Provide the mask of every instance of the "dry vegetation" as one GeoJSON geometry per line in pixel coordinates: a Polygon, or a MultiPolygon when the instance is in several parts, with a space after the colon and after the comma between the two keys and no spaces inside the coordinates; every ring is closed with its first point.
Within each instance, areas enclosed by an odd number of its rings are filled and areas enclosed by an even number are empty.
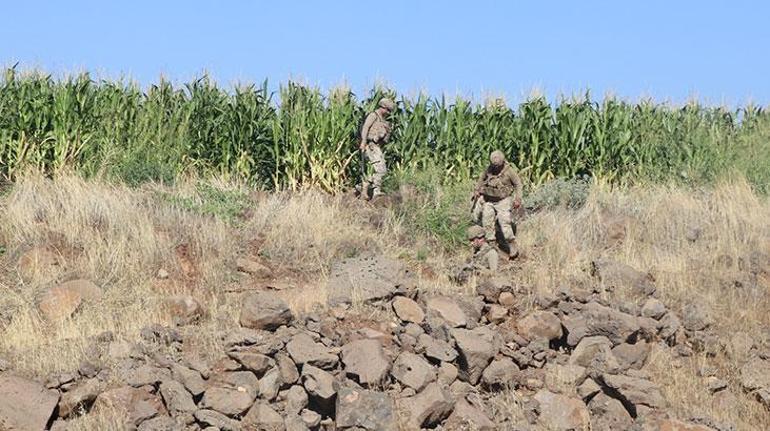
{"type": "MultiPolygon", "coordinates": [[[[12,361],[18,370],[43,379],[48,373],[73,370],[88,356],[92,337],[109,330],[119,339],[134,340],[148,323],[170,324],[162,302],[170,293],[189,292],[202,300],[209,313],[184,347],[206,352],[219,341],[218,335],[236,325],[239,291],[265,287],[235,270],[235,260],[243,255],[261,259],[273,269],[287,289],[280,291],[298,311],[323,302],[325,279],[330,263],[337,257],[372,251],[409,259],[411,264],[422,269],[421,289],[458,289],[446,278],[452,265],[467,257],[467,249],[451,254],[431,253],[424,259],[415,258],[416,250],[432,244],[434,240],[411,233],[396,214],[312,191],[271,195],[249,194],[242,187],[221,182],[208,185],[220,193],[242,196],[246,211],[234,211],[231,219],[209,211],[195,182],[170,188],[150,185],[135,189],[67,176],[51,180],[28,175],[0,198],[0,303],[0,355],[12,361]],[[76,278],[93,279],[105,292],[101,302],[84,306],[73,318],[54,326],[41,319],[36,306],[40,294],[57,283],[76,278]],[[168,278],[158,276],[159,269],[169,272],[168,278]]],[[[693,299],[708,304],[713,311],[717,333],[725,344],[738,331],[746,332],[763,348],[770,339],[770,317],[768,313],[769,264],[760,260],[770,254],[770,203],[754,194],[747,182],[729,181],[702,192],[660,186],[618,190],[595,184],[585,205],[579,210],[551,208],[530,215],[519,225],[520,241],[526,255],[510,272],[517,283],[541,295],[557,292],[561,287],[588,288],[596,284],[589,271],[592,260],[607,256],[654,275],[661,300],[676,311],[693,299]]],[[[721,351],[712,357],[700,352],[688,358],[672,358],[668,349],[655,349],[646,369],[663,388],[677,415],[686,418],[701,414],[736,424],[739,429],[770,429],[770,414],[741,390],[735,379],[739,364],[721,351]],[[698,371],[705,363],[716,367],[726,376],[736,397],[729,405],[715,406],[698,371]]],[[[491,410],[500,412],[516,403],[514,394],[505,394],[487,404],[491,410]]],[[[109,419],[90,416],[78,421],[83,429],[99,429],[109,419]]],[[[625,292],[604,292],[625,301],[625,292]]]]}

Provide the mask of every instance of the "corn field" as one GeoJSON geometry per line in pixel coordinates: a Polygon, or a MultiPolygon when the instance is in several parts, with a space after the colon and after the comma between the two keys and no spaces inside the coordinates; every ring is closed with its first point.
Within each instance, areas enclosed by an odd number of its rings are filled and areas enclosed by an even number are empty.
{"type": "Polygon", "coordinates": [[[361,99],[345,88],[335,88],[325,95],[320,90],[290,82],[271,93],[266,83],[223,89],[206,76],[179,87],[163,80],[144,89],[131,82],[93,80],[87,73],[58,80],[39,72],[21,73],[13,68],[5,70],[0,86],[0,178],[10,181],[31,168],[49,174],[75,170],[84,174],[113,177],[132,183],[150,180],[171,180],[182,174],[212,175],[241,179],[266,188],[296,188],[313,185],[333,192],[353,183],[358,176],[357,131],[363,117],[384,94],[397,100],[400,108],[393,115],[394,135],[385,149],[391,171],[400,172],[438,168],[447,181],[463,181],[478,175],[492,149],[502,149],[528,182],[535,184],[559,177],[594,176],[621,183],[648,180],[708,181],[734,169],[744,171],[762,189],[767,191],[770,115],[762,107],[750,106],[734,109],[689,103],[678,107],[646,101],[635,103],[609,98],[597,103],[587,94],[550,103],[542,97],[534,97],[513,108],[498,100],[476,103],[460,98],[400,97],[391,90],[377,88],[361,99]]]}

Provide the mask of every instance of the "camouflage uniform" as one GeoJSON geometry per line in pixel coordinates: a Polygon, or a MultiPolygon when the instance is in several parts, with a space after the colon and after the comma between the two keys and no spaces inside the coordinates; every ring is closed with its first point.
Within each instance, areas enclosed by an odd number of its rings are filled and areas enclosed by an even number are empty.
{"type": "Polygon", "coordinates": [[[514,200],[520,204],[522,195],[522,183],[514,168],[507,162],[501,152],[495,150],[490,158],[492,163],[480,176],[475,189],[483,201],[481,208],[481,221],[484,228],[487,241],[491,242],[495,241],[495,221],[499,226],[504,238],[509,245],[511,258],[518,254],[515,243],[515,238],[512,226],[512,212],[514,200]]]}
{"type": "Polygon", "coordinates": [[[499,265],[499,256],[497,250],[484,240],[481,244],[476,240],[482,240],[485,236],[485,231],[481,226],[473,225],[467,229],[467,238],[472,244],[474,251],[471,261],[461,267],[454,279],[460,283],[466,283],[472,275],[482,273],[493,273],[497,272],[499,265]]]}
{"type": "MultiPolygon", "coordinates": [[[[370,166],[372,166],[374,173],[365,177],[361,190],[363,196],[367,196],[369,184],[373,186],[373,196],[383,195],[381,190],[383,179],[387,172],[387,167],[382,149],[382,145],[388,142],[390,138],[392,125],[383,116],[380,110],[378,109],[367,116],[361,129],[361,144],[365,145],[364,154],[370,166]]],[[[379,101],[379,107],[391,112],[395,109],[395,103],[389,99],[384,98],[379,101]]]]}

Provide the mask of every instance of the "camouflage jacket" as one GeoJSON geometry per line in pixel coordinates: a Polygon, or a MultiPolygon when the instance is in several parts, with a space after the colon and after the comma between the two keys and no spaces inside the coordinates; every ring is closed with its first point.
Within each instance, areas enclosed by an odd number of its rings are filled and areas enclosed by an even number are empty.
{"type": "Polygon", "coordinates": [[[378,144],[388,143],[391,133],[391,124],[376,111],[374,111],[367,116],[361,129],[361,141],[367,144],[371,143],[378,144]]]}
{"type": "Polygon", "coordinates": [[[513,194],[517,199],[521,199],[522,195],[522,182],[516,171],[507,161],[500,173],[494,174],[489,167],[482,173],[477,182],[476,187],[477,191],[486,198],[495,201],[509,197],[513,194]]]}

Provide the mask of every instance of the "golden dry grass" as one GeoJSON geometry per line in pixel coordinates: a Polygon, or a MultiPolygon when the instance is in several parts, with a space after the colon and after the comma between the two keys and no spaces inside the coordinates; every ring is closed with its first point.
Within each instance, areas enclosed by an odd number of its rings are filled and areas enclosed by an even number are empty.
{"type": "MultiPolygon", "coordinates": [[[[306,310],[325,300],[325,283],[330,263],[337,257],[368,251],[382,252],[394,256],[413,256],[415,244],[430,244],[411,235],[388,210],[366,208],[314,191],[253,196],[248,217],[233,224],[180,207],[162,196],[196,196],[195,185],[183,184],[171,189],[155,185],[137,189],[67,176],[51,180],[30,175],[17,183],[9,194],[0,198],[0,245],[7,250],[0,258],[0,311],[11,317],[0,321],[0,356],[8,357],[19,371],[41,377],[53,372],[74,370],[87,355],[91,337],[109,329],[117,338],[134,341],[147,323],[171,323],[163,310],[163,301],[169,293],[189,292],[204,302],[208,315],[185,343],[207,355],[218,350],[219,335],[237,322],[240,293],[227,293],[233,286],[261,287],[235,271],[234,261],[239,255],[264,259],[280,276],[289,278],[299,288],[280,292],[295,310],[306,310]],[[76,277],[94,280],[105,292],[102,302],[86,305],[69,320],[56,325],[42,321],[36,306],[40,294],[56,284],[76,277]],[[21,270],[17,259],[30,249],[43,246],[54,247],[62,264],[21,270]],[[161,267],[171,274],[168,280],[157,280],[156,273],[161,267]],[[260,258],[252,248],[258,241],[260,258]]],[[[562,287],[591,286],[590,261],[605,256],[654,274],[660,298],[677,312],[694,297],[712,307],[716,332],[725,339],[738,330],[759,336],[770,324],[767,274],[751,276],[745,268],[753,252],[770,253],[770,203],[754,194],[746,183],[737,179],[701,192],[662,186],[616,190],[596,184],[585,206],[577,211],[554,209],[534,214],[519,225],[519,241],[527,256],[513,276],[516,283],[538,292],[553,292],[562,287]],[[686,239],[690,229],[700,229],[700,238],[693,242],[686,239]],[[608,236],[608,226],[622,233],[620,240],[608,236]]],[[[677,415],[705,414],[737,424],[742,429],[770,429],[770,415],[739,389],[736,379],[740,363],[721,354],[711,359],[700,353],[685,361],[673,362],[665,349],[655,349],[646,370],[662,385],[677,415]],[[706,362],[716,366],[736,396],[734,408],[714,409],[703,378],[697,376],[697,369],[706,362]]],[[[462,293],[470,288],[453,286],[446,277],[452,265],[468,256],[468,249],[452,255],[432,254],[422,264],[439,274],[419,279],[420,290],[462,293]]],[[[217,189],[244,191],[239,186],[217,181],[217,189]]],[[[88,429],[94,419],[83,419],[82,429],[88,429]]]]}

